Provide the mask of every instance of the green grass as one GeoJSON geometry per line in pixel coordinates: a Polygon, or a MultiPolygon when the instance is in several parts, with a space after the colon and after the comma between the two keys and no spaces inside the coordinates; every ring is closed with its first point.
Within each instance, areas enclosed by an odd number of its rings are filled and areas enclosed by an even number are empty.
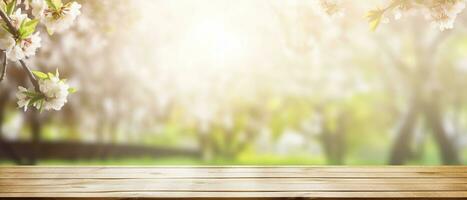
{"type": "MultiPolygon", "coordinates": [[[[120,159],[94,160],[79,160],[75,161],[63,160],[45,160],[39,161],[38,165],[51,165],[49,166],[66,165],[80,166],[87,165],[120,165],[124,166],[135,165],[157,165],[161,166],[168,165],[235,165],[321,165],[325,164],[324,159],[319,157],[313,158],[302,156],[286,156],[264,155],[258,156],[242,156],[236,159],[225,159],[219,158],[205,161],[198,159],[183,157],[176,157],[156,159],[152,158],[142,158],[120,159]]],[[[13,165],[13,163],[4,161],[0,161],[0,165],[13,165]]]]}
{"type": "MultiPolygon", "coordinates": [[[[66,165],[73,166],[96,165],[119,165],[123,166],[140,165],[157,166],[172,165],[197,165],[201,166],[206,165],[283,165],[325,165],[326,161],[324,157],[319,155],[303,155],[283,156],[271,154],[264,154],[260,155],[254,154],[244,153],[233,159],[218,158],[207,161],[189,157],[172,157],[156,159],[149,157],[121,159],[93,160],[79,160],[75,161],[65,160],[41,160],[38,165],[66,165]]],[[[407,165],[441,165],[436,145],[430,141],[425,147],[423,157],[418,160],[413,160],[408,162],[407,165]]],[[[350,156],[346,160],[346,165],[386,165],[386,159],[381,159],[377,160],[363,157],[359,158],[355,156],[350,156]]],[[[0,160],[0,166],[13,165],[14,163],[0,160]]],[[[462,153],[464,164],[467,159],[467,150],[462,153]]]]}
{"type": "Polygon", "coordinates": [[[140,158],[118,159],[94,160],[79,160],[75,161],[57,160],[48,160],[40,161],[38,165],[203,165],[202,161],[197,159],[181,157],[172,157],[170,158],[163,158],[159,159],[149,158],[140,158]]]}

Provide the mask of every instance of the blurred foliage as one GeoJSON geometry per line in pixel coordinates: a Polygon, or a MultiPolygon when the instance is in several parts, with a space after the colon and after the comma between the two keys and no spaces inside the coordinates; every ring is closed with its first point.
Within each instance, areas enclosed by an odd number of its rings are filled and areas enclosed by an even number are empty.
{"type": "MultiPolygon", "coordinates": [[[[73,141],[102,144],[123,144],[193,150],[200,153],[198,157],[169,156],[162,158],[145,156],[130,158],[99,158],[68,160],[39,160],[37,164],[50,165],[270,165],[341,164],[356,165],[411,164],[418,165],[467,164],[467,97],[463,92],[467,85],[467,53],[466,14],[461,13],[453,30],[442,32],[431,28],[422,18],[414,17],[382,25],[375,32],[369,31],[367,22],[359,15],[375,4],[368,1],[361,3],[346,3],[346,15],[337,19],[319,15],[304,0],[292,5],[284,1],[207,1],[194,2],[134,0],[103,0],[99,1],[82,1],[83,13],[76,28],[69,33],[54,36],[48,43],[52,47],[42,50],[33,62],[40,67],[63,68],[70,82],[78,91],[61,113],[44,113],[39,119],[42,141],[73,141]]],[[[13,97],[0,106],[5,116],[2,129],[6,141],[31,140],[31,118],[16,109],[13,97]]],[[[0,90],[2,96],[8,94],[12,85],[2,84],[0,90]]],[[[24,77],[18,76],[10,81],[24,82],[24,77]]],[[[2,160],[0,164],[13,164],[2,160]]],[[[8,73],[15,74],[14,68],[8,73]]]]}

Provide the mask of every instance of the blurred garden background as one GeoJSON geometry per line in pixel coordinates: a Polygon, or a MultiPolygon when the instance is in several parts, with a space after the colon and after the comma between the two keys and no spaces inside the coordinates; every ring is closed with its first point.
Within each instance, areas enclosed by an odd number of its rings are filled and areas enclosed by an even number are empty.
{"type": "Polygon", "coordinates": [[[364,14],[386,1],[344,1],[339,16],[327,16],[309,0],[240,0],[236,1],[220,0],[101,0],[97,1],[81,0],[82,8],[76,24],[70,31],[45,38],[37,56],[26,61],[32,66],[47,72],[57,69],[77,91],[60,112],[41,112],[18,109],[15,98],[16,86],[30,84],[18,67],[9,67],[8,79],[0,84],[0,165],[30,164],[47,165],[309,165],[375,165],[398,164],[428,165],[467,164],[467,12],[459,13],[453,29],[441,31],[425,20],[423,15],[408,14],[399,20],[391,20],[372,31],[364,14]]]}

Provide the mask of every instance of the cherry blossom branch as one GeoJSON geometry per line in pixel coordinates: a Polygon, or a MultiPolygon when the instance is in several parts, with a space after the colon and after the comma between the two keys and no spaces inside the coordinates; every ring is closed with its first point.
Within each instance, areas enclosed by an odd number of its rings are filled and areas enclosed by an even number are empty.
{"type": "Polygon", "coordinates": [[[8,28],[12,33],[13,31],[14,36],[17,37],[18,35],[16,28],[14,27],[10,20],[10,19],[2,9],[0,9],[0,16],[2,19],[6,24],[8,28]]]}
{"type": "Polygon", "coordinates": [[[37,80],[30,69],[28,67],[24,61],[23,60],[19,60],[20,63],[24,71],[25,71],[34,87],[36,91],[37,92],[41,93],[38,81],[37,80]]]}
{"type": "MultiPolygon", "coordinates": [[[[40,92],[40,89],[39,84],[37,80],[29,68],[23,60],[19,60],[20,63],[24,71],[25,71],[34,87],[37,92],[40,92]]],[[[18,38],[18,30],[14,27],[9,18],[6,14],[1,8],[0,11],[0,16],[2,19],[6,24],[11,33],[13,34],[15,38],[18,38]]]]}

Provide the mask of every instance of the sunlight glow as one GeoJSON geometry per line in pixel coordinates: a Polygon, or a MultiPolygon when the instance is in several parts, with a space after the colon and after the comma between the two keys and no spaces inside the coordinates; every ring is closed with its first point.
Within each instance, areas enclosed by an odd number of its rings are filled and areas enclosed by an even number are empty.
{"type": "Polygon", "coordinates": [[[245,38],[231,26],[224,21],[213,19],[206,19],[196,23],[194,23],[188,32],[183,45],[191,49],[191,54],[205,64],[215,68],[225,67],[231,64],[237,63],[245,58],[247,50],[245,38]]]}

